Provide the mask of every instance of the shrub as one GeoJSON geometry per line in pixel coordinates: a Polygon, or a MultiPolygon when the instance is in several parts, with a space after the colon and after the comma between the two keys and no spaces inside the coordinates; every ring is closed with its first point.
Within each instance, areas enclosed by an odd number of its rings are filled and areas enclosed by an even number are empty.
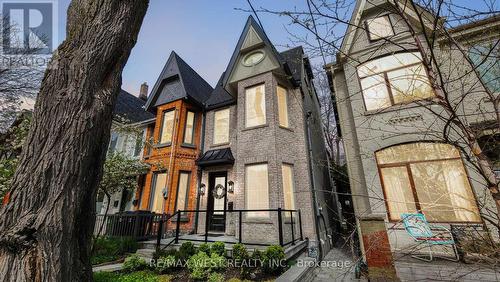
{"type": "Polygon", "coordinates": [[[264,271],[271,274],[278,274],[283,270],[283,266],[282,266],[285,259],[285,254],[283,248],[280,246],[274,245],[270,245],[266,250],[263,257],[263,263],[264,271]]]}
{"type": "Polygon", "coordinates": [[[225,259],[224,257],[214,253],[210,256],[201,251],[196,254],[190,257],[187,263],[187,267],[190,273],[190,277],[195,280],[206,280],[209,274],[215,271],[223,270],[226,266],[225,259]]]}
{"type": "Polygon", "coordinates": [[[138,254],[134,254],[126,258],[123,264],[123,269],[124,271],[131,272],[145,269],[147,266],[147,264],[145,260],[137,255],[138,254]]]}
{"type": "Polygon", "coordinates": [[[199,253],[201,250],[201,252],[205,252],[208,255],[210,255],[210,245],[206,243],[204,243],[200,245],[198,249],[199,253]]]}
{"type": "Polygon", "coordinates": [[[264,254],[260,251],[257,249],[256,248],[252,254],[251,259],[257,261],[263,260],[264,256],[264,254]]]}
{"type": "Polygon", "coordinates": [[[224,282],[225,279],[223,274],[214,272],[215,273],[211,273],[208,277],[208,282],[224,282]]]}
{"type": "Polygon", "coordinates": [[[156,251],[153,253],[153,259],[156,260],[157,260],[164,257],[169,256],[174,256],[177,260],[179,257],[179,252],[175,249],[170,249],[166,250],[162,250],[156,251]]]}
{"type": "Polygon", "coordinates": [[[118,281],[120,276],[120,274],[115,272],[107,272],[101,271],[99,272],[94,272],[93,274],[93,278],[95,282],[111,282],[118,281]]]}
{"type": "Polygon", "coordinates": [[[167,255],[156,260],[156,271],[159,273],[166,273],[170,270],[176,267],[177,258],[175,256],[171,255],[167,255]]]}
{"type": "Polygon", "coordinates": [[[214,253],[219,255],[220,256],[224,256],[226,255],[225,250],[225,244],[222,242],[216,242],[211,245],[210,250],[211,254],[213,254],[214,253]]]}
{"type": "Polygon", "coordinates": [[[101,237],[97,237],[99,238],[94,238],[92,251],[91,264],[98,264],[102,263],[116,260],[123,256],[127,253],[133,253],[137,250],[138,246],[137,242],[132,238],[119,238],[101,237]]]}
{"type": "Polygon", "coordinates": [[[91,264],[94,265],[102,264],[103,263],[115,261],[119,259],[119,256],[113,255],[96,255],[91,257],[91,264]]]}
{"type": "Polygon", "coordinates": [[[239,243],[238,243],[233,246],[233,247],[232,253],[233,259],[237,260],[242,261],[249,258],[249,256],[248,252],[246,248],[243,244],[239,243]]]}
{"type": "Polygon", "coordinates": [[[179,257],[184,260],[186,260],[188,259],[196,253],[196,250],[194,244],[190,242],[184,242],[179,249],[179,257]]]}

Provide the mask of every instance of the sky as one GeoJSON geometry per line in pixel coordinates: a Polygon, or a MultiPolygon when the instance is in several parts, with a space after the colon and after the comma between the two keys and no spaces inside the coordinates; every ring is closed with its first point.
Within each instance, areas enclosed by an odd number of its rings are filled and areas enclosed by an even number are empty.
{"type": "MultiPolygon", "coordinates": [[[[141,83],[147,82],[151,90],[171,51],[175,51],[179,55],[210,84],[214,86],[227,65],[249,14],[248,12],[235,10],[235,8],[250,9],[246,0],[184,0],[180,1],[168,0],[150,0],[150,5],[141,28],[136,46],[133,49],[123,73],[123,81],[122,88],[137,96],[141,83]]],[[[289,37],[285,30],[284,26],[289,24],[289,20],[283,17],[264,14],[258,14],[268,36],[279,51],[287,49],[281,46],[290,43],[289,37]]],[[[285,8],[304,8],[306,0],[285,0],[261,1],[251,0],[254,7],[266,6],[266,8],[279,10],[285,8]]],[[[61,42],[65,36],[66,11],[70,0],[59,0],[59,20],[58,38],[61,42]]]]}
{"type": "MultiPolygon", "coordinates": [[[[236,9],[250,10],[247,0],[150,0],[150,5],[141,28],[136,46],[134,47],[124,70],[122,88],[137,96],[141,83],[147,82],[151,90],[171,51],[175,51],[179,55],[213,87],[225,69],[246,21],[250,13],[236,9]]],[[[305,35],[306,31],[296,25],[290,26],[290,21],[287,17],[261,13],[257,13],[269,38],[279,51],[287,50],[286,45],[290,46],[291,42],[287,29],[294,34],[305,35]]],[[[307,10],[307,0],[250,0],[256,10],[262,7],[275,11],[294,10],[307,10]]],[[[60,43],[65,36],[66,13],[70,0],[58,0],[58,39],[60,43]]],[[[485,0],[452,0],[454,4],[474,8],[482,6],[485,0]]],[[[500,0],[486,0],[490,4],[493,1],[498,9],[500,0]]],[[[321,63],[321,59],[315,58],[312,63],[321,63]]],[[[328,64],[333,58],[326,57],[328,64]]]]}

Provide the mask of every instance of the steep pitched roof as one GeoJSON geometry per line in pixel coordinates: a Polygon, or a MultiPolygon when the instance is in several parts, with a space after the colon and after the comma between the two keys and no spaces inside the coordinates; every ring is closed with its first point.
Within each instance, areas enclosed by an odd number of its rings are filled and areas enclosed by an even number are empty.
{"type": "Polygon", "coordinates": [[[288,67],[295,82],[300,83],[303,74],[302,73],[302,67],[303,63],[304,53],[302,46],[300,46],[281,52],[280,54],[282,58],[284,63],[286,63],[288,67]]]}
{"type": "Polygon", "coordinates": [[[223,72],[215,88],[212,92],[210,96],[205,103],[205,106],[207,110],[208,110],[232,104],[236,101],[234,97],[224,89],[224,88],[222,83],[225,72],[224,74],[223,72]]]}
{"type": "Polygon", "coordinates": [[[154,86],[146,104],[146,110],[151,111],[157,106],[183,98],[187,98],[199,105],[203,105],[208,98],[213,89],[206,81],[183,60],[179,55],[172,51],[167,61],[154,86]]]}
{"type": "Polygon", "coordinates": [[[145,101],[131,94],[124,90],[121,90],[117,98],[115,106],[113,110],[113,119],[119,122],[128,123],[135,123],[144,121],[155,118],[155,116],[149,112],[145,111],[144,107],[145,101]]]}
{"type": "Polygon", "coordinates": [[[264,45],[268,46],[274,55],[281,64],[284,62],[280,55],[275,48],[263,30],[260,26],[251,15],[248,18],[244,28],[237,43],[225,72],[224,73],[222,83],[225,88],[231,75],[231,71],[235,65],[241,50],[246,44],[245,40],[247,35],[252,28],[258,37],[263,41],[264,45]]]}

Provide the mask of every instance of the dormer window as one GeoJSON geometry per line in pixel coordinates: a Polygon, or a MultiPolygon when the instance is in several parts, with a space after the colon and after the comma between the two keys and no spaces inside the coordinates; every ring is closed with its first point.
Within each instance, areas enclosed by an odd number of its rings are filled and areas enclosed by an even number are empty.
{"type": "Polygon", "coordinates": [[[375,18],[366,20],[366,26],[368,33],[369,39],[373,41],[388,37],[394,35],[394,32],[388,15],[375,18]]]}
{"type": "Polygon", "coordinates": [[[379,58],[365,63],[358,66],[357,70],[360,81],[365,106],[367,111],[382,109],[398,104],[404,104],[433,97],[434,93],[430,84],[425,67],[422,62],[421,54],[416,51],[411,53],[399,53],[379,58]]]}

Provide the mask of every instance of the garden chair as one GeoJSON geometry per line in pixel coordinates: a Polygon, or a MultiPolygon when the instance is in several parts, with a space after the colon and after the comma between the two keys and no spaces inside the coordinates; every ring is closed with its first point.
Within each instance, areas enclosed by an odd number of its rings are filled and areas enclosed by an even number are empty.
{"type": "Polygon", "coordinates": [[[413,214],[405,213],[401,215],[405,229],[414,240],[419,243],[417,247],[421,245],[427,245],[429,249],[429,257],[413,255],[411,256],[414,258],[429,262],[433,260],[432,246],[438,245],[445,246],[451,246],[455,255],[454,258],[442,257],[441,258],[453,261],[458,261],[459,257],[456,245],[451,232],[446,227],[434,225],[431,226],[427,221],[424,214],[417,213],[413,214]],[[433,233],[432,229],[439,230],[439,234],[433,233]]]}

